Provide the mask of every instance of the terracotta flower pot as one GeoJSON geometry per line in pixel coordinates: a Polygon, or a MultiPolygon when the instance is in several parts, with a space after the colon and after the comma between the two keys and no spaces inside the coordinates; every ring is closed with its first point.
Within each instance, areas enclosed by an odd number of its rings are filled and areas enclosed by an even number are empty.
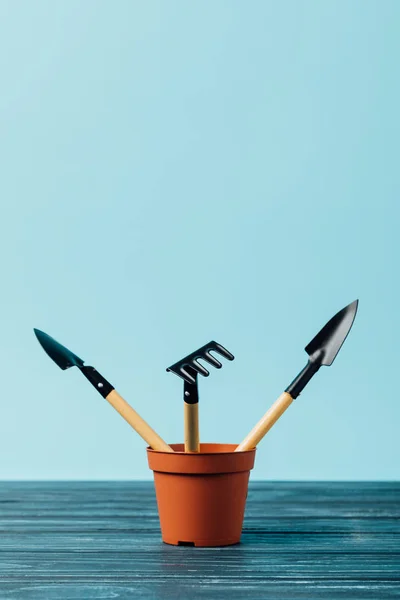
{"type": "Polygon", "coordinates": [[[147,448],[149,466],[154,472],[154,480],[163,542],[168,544],[198,546],[224,546],[239,543],[241,535],[250,471],[254,466],[255,448],[244,452],[234,452],[237,444],[207,444],[201,444],[200,453],[184,453],[184,444],[170,444],[175,453],[162,452],[147,448]]]}

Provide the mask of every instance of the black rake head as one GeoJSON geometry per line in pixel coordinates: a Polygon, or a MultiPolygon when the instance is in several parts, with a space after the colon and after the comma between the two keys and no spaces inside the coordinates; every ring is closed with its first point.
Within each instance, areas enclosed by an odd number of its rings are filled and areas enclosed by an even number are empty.
{"type": "Polygon", "coordinates": [[[218,369],[222,368],[222,363],[213,356],[210,352],[216,352],[228,360],[234,360],[234,356],[226,349],[215,341],[211,341],[174,364],[167,368],[167,372],[172,372],[183,379],[186,382],[193,385],[196,384],[197,373],[205,377],[209,377],[209,372],[197,359],[203,360],[218,369]]]}

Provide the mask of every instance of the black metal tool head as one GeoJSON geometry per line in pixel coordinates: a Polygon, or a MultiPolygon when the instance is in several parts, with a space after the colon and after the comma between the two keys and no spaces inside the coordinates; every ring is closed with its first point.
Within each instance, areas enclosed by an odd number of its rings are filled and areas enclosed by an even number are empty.
{"type": "Polygon", "coordinates": [[[215,341],[211,341],[166,369],[168,372],[172,372],[179,376],[186,382],[193,385],[196,384],[197,373],[207,377],[209,376],[209,371],[201,364],[197,361],[200,359],[205,361],[219,370],[222,366],[221,362],[214,357],[210,352],[214,351],[230,361],[234,360],[234,356],[226,349],[215,341]]]}
{"type": "Polygon", "coordinates": [[[341,310],[326,324],[306,347],[305,349],[309,356],[308,364],[303,369],[285,390],[294,398],[298,397],[301,392],[307,384],[319,369],[323,365],[330,366],[333,362],[345,340],[352,326],[356,315],[358,304],[358,299],[341,310]]]}
{"type": "Polygon", "coordinates": [[[84,361],[49,335],[38,329],[33,330],[40,344],[49,357],[63,370],[67,369],[74,366],[78,367],[82,373],[103,397],[107,398],[108,395],[114,388],[95,368],[84,364],[84,361]]]}
{"type": "Polygon", "coordinates": [[[358,300],[355,300],[332,317],[307,346],[305,350],[309,355],[312,362],[322,365],[330,366],[333,362],[344,342],[353,324],[357,312],[358,304],[358,300]]]}
{"type": "Polygon", "coordinates": [[[39,342],[44,350],[48,355],[60,368],[64,370],[74,366],[76,366],[80,368],[84,366],[84,361],[49,335],[38,329],[34,329],[35,334],[39,342]]]}

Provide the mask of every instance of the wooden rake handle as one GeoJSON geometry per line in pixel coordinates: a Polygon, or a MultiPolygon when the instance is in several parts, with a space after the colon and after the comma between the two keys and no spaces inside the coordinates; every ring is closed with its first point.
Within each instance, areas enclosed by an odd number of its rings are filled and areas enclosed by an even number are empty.
{"type": "Polygon", "coordinates": [[[248,450],[255,447],[290,405],[294,399],[288,392],[283,392],[281,395],[269,409],[262,418],[235,450],[235,452],[248,450]]]}
{"type": "Polygon", "coordinates": [[[198,411],[199,403],[190,404],[184,401],[184,446],[185,452],[200,452],[199,433],[199,422],[198,411]]]}
{"type": "Polygon", "coordinates": [[[163,441],[162,439],[140,416],[118,393],[114,388],[106,397],[106,399],[143,439],[147,442],[149,446],[155,450],[165,452],[173,452],[172,448],[163,441]]]}

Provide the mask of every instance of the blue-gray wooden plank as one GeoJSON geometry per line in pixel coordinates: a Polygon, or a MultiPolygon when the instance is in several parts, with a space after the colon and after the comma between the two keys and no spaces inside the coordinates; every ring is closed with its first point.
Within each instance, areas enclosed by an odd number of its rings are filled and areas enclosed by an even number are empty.
{"type": "Polygon", "coordinates": [[[400,598],[400,483],[299,483],[251,482],[249,491],[242,543],[236,546],[215,549],[166,546],[161,541],[153,484],[149,482],[0,482],[0,599],[20,598],[28,600],[134,598],[153,600],[197,598],[202,599],[329,598],[370,599],[400,598]]]}

